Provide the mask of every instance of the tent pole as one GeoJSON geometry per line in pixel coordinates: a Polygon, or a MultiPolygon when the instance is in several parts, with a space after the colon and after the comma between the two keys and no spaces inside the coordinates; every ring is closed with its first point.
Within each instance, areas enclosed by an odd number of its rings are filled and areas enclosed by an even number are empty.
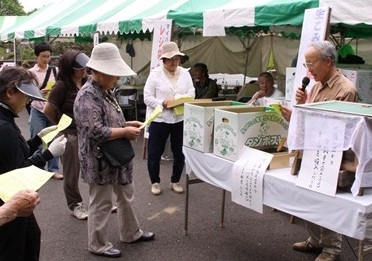
{"type": "Polygon", "coordinates": [[[16,47],[17,49],[16,43],[16,39],[15,37],[13,42],[14,56],[14,61],[15,67],[17,64],[17,51],[16,47]]]}
{"type": "Polygon", "coordinates": [[[247,46],[243,46],[245,47],[246,55],[245,67],[244,76],[243,85],[242,85],[243,87],[246,83],[246,80],[248,67],[249,53],[250,37],[248,37],[248,41],[247,46]]]}

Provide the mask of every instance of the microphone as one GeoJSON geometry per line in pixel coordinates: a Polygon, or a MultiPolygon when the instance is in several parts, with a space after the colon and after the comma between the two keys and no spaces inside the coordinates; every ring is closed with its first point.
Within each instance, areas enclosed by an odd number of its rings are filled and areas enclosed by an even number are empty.
{"type": "Polygon", "coordinates": [[[301,90],[304,92],[306,88],[310,82],[310,79],[309,78],[305,76],[302,81],[302,86],[301,90]]]}

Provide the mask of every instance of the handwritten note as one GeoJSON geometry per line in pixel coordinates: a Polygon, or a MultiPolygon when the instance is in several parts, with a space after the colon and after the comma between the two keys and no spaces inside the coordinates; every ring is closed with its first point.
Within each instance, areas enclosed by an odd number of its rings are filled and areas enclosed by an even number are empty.
{"type": "Polygon", "coordinates": [[[240,158],[234,164],[233,168],[232,201],[243,206],[251,209],[260,213],[263,213],[263,178],[268,166],[272,159],[273,155],[265,152],[248,147],[244,147],[241,154],[240,158]]]}
{"type": "Polygon", "coordinates": [[[44,144],[47,144],[52,141],[59,132],[65,129],[71,124],[72,120],[70,117],[64,114],[63,114],[58,124],[57,129],[46,134],[45,136],[41,137],[42,140],[44,144]]]}
{"type": "Polygon", "coordinates": [[[296,182],[296,185],[314,191],[331,196],[335,196],[336,192],[339,171],[343,152],[341,151],[334,151],[312,150],[304,150],[302,160],[299,176],[296,182]]]}
{"type": "Polygon", "coordinates": [[[51,178],[54,173],[43,170],[34,166],[29,166],[29,167],[17,169],[0,175],[0,198],[5,202],[9,200],[14,194],[21,190],[28,189],[35,191],[39,189],[44,183],[51,178]]]}
{"type": "Polygon", "coordinates": [[[312,114],[310,113],[306,115],[305,128],[305,133],[304,148],[309,147],[308,144],[310,143],[316,145],[316,148],[320,150],[338,150],[344,146],[344,139],[346,127],[346,121],[339,118],[325,117],[319,117],[318,113],[312,114]],[[321,126],[321,128],[314,128],[314,126],[321,126]]]}

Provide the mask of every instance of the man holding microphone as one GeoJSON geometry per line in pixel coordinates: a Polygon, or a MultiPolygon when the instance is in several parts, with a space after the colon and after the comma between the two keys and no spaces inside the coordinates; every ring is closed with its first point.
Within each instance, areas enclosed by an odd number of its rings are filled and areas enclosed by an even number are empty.
{"type": "MultiPolygon", "coordinates": [[[[310,44],[305,52],[305,61],[304,65],[311,74],[316,82],[308,94],[302,86],[296,90],[295,99],[298,104],[310,103],[337,100],[342,101],[357,102],[358,98],[357,91],[353,83],[344,76],[335,66],[335,61],[337,54],[335,46],[328,41],[317,41],[310,44]]],[[[333,261],[338,259],[341,252],[341,247],[342,235],[338,233],[312,223],[305,221],[306,228],[309,234],[309,238],[305,241],[296,243],[292,246],[294,250],[304,252],[320,252],[320,254],[314,261],[333,261]]],[[[292,110],[283,106],[281,110],[284,118],[288,121],[290,121],[292,110]]]]}

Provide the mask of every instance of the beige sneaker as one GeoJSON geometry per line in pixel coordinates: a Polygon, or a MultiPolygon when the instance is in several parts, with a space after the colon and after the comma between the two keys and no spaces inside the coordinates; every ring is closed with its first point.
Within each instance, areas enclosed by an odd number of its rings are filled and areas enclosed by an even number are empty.
{"type": "Polygon", "coordinates": [[[184,190],[183,190],[182,186],[178,183],[170,183],[170,188],[175,192],[181,194],[179,193],[183,193],[184,190]]]}
{"type": "Polygon", "coordinates": [[[314,246],[307,240],[303,242],[294,243],[293,248],[295,251],[306,252],[311,252],[320,253],[322,250],[322,248],[314,246]]]}
{"type": "Polygon", "coordinates": [[[338,255],[330,254],[332,253],[323,252],[314,260],[317,261],[334,261],[338,260],[339,256],[338,255]]]}
{"type": "Polygon", "coordinates": [[[70,210],[71,215],[75,217],[80,220],[86,220],[88,218],[88,214],[83,203],[78,203],[73,210],[70,210]]]}
{"type": "Polygon", "coordinates": [[[52,177],[54,179],[59,180],[63,180],[63,175],[58,173],[54,173],[52,177]]]}
{"type": "Polygon", "coordinates": [[[161,192],[160,184],[158,183],[154,183],[153,185],[152,183],[151,192],[153,195],[159,195],[161,192]]]}

